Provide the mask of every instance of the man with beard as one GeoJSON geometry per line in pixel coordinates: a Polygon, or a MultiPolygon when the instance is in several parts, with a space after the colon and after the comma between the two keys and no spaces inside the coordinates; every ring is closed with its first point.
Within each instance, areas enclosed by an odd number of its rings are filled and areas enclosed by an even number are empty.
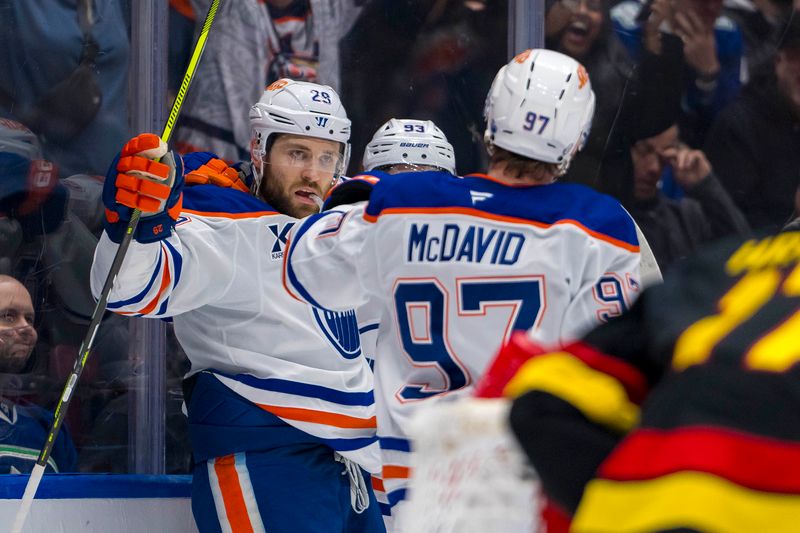
{"type": "Polygon", "coordinates": [[[280,273],[286,237],[297,219],[319,211],[312,197],[325,195],[346,167],[349,151],[350,122],[337,94],[330,87],[281,79],[269,86],[251,110],[251,161],[238,165],[241,174],[210,153],[188,154],[189,182],[208,181],[183,190],[183,161],[153,134],[140,135],[127,143],[106,178],[104,200],[108,215],[106,230],[98,246],[92,272],[93,290],[98,293],[134,206],[142,210],[142,217],[106,307],[124,315],[174,319],[176,336],[193,364],[185,383],[190,435],[195,462],[192,501],[194,518],[201,533],[227,531],[311,532],[316,531],[383,531],[381,515],[369,485],[368,471],[379,471],[372,374],[362,353],[354,311],[335,313],[312,308],[289,297],[281,285],[280,273]]]}
{"type": "MultiPolygon", "coordinates": [[[[42,444],[47,436],[54,415],[41,407],[13,397],[18,392],[3,387],[0,391],[0,474],[19,473],[29,473],[35,464],[42,444]]],[[[25,372],[38,337],[34,325],[34,310],[30,294],[20,282],[10,276],[0,275],[0,374],[19,374],[25,372]]],[[[72,441],[67,431],[60,431],[46,468],[47,472],[75,471],[77,457],[72,441]]]]}

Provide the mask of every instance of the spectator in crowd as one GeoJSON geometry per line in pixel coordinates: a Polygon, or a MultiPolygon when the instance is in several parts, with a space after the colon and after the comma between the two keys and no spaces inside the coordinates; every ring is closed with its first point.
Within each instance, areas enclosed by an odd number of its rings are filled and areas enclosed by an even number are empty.
{"type": "Polygon", "coordinates": [[[681,91],[682,62],[680,41],[673,37],[657,35],[634,62],[611,27],[607,3],[603,0],[560,0],[549,3],[546,21],[546,47],[569,55],[583,64],[588,72],[597,95],[597,109],[586,147],[574,160],[564,180],[579,182],[593,186],[624,200],[631,189],[630,182],[622,183],[619,176],[630,176],[628,149],[633,140],[649,136],[662,131],[672,123],[680,105],[681,91]]]}
{"type": "Polygon", "coordinates": [[[763,64],[771,61],[779,36],[779,31],[791,16],[794,2],[795,8],[800,7],[800,1],[796,0],[724,0],[724,13],[732,18],[741,29],[744,40],[744,50],[748,73],[756,70],[763,64]]]}
{"type": "Polygon", "coordinates": [[[687,256],[700,248],[703,243],[733,233],[745,236],[749,234],[749,227],[746,220],[715,176],[709,163],[702,151],[694,150],[680,144],[677,126],[673,126],[655,136],[643,139],[634,144],[630,151],[633,164],[634,184],[633,202],[628,209],[647,239],[662,271],[675,261],[687,256]],[[659,182],[666,169],[670,170],[675,180],[686,191],[686,196],[679,200],[668,198],[659,190],[659,182]]]}
{"type": "Polygon", "coordinates": [[[197,16],[193,9],[191,0],[169,0],[168,23],[168,48],[167,85],[171,100],[179,88],[192,52],[194,37],[194,32],[197,16]]]}
{"type": "MultiPolygon", "coordinates": [[[[352,141],[355,155],[361,152],[379,126],[392,117],[407,116],[434,121],[445,132],[458,155],[458,171],[465,173],[476,168],[485,168],[487,163],[483,142],[483,112],[485,92],[497,70],[508,58],[505,46],[497,46],[497,36],[507,33],[508,15],[506,3],[482,0],[423,0],[412,2],[389,0],[372,0],[366,5],[358,21],[342,43],[342,68],[349,74],[342,78],[342,95],[353,122],[352,141]],[[381,80],[381,90],[375,90],[374,80],[381,80]]],[[[359,157],[352,157],[349,175],[354,175],[361,170],[359,157]]]]}
{"type": "MultiPolygon", "coordinates": [[[[37,321],[38,345],[29,362],[31,371],[24,376],[26,394],[35,395],[40,403],[47,403],[59,392],[77,357],[79,344],[86,331],[95,301],[90,292],[88,275],[97,239],[84,223],[104,214],[94,189],[101,184],[86,174],[60,179],[55,164],[46,160],[37,136],[20,122],[0,118],[0,275],[10,276],[20,281],[30,293],[37,321]]],[[[95,343],[97,356],[90,359],[85,375],[94,387],[81,389],[68,415],[74,435],[80,445],[84,444],[84,434],[94,423],[92,409],[102,408],[107,385],[130,373],[127,362],[128,331],[127,319],[114,315],[103,321],[95,343]]]]}
{"type": "Polygon", "coordinates": [[[126,105],[129,40],[124,16],[123,3],[109,0],[32,0],[24,1],[0,0],[2,19],[0,26],[0,71],[4,74],[0,83],[0,115],[22,122],[40,137],[46,160],[56,163],[63,177],[79,173],[104,174],[103,164],[114,156],[118,147],[128,136],[126,105]]]}
{"type": "MultiPolygon", "coordinates": [[[[30,473],[45,442],[53,417],[52,413],[15,395],[21,391],[0,389],[0,473],[30,473]]],[[[10,276],[0,275],[0,374],[20,374],[29,370],[29,362],[38,337],[37,332],[34,328],[34,309],[30,294],[20,282],[10,276]]],[[[64,427],[57,437],[52,454],[46,467],[46,472],[67,472],[76,470],[77,455],[68,432],[64,427]]]]}
{"type": "Polygon", "coordinates": [[[719,116],[710,133],[705,151],[723,183],[745,215],[753,228],[768,227],[777,229],[784,225],[792,212],[794,195],[800,181],[800,110],[800,18],[796,17],[786,29],[781,31],[782,36],[770,69],[753,78],[745,87],[741,96],[719,116]]]}
{"type": "MultiPolygon", "coordinates": [[[[81,194],[85,184],[94,180],[84,174],[60,180],[54,163],[46,160],[36,135],[19,122],[0,118],[0,218],[0,239],[4,243],[0,249],[0,274],[10,275],[22,281],[34,297],[37,314],[43,319],[40,332],[47,346],[72,345],[76,351],[95,303],[88,286],[88,273],[97,239],[82,221],[97,217],[98,205],[88,206],[95,194],[81,194]]],[[[127,342],[123,336],[105,347],[114,353],[123,351],[127,342]]],[[[110,331],[104,327],[98,340],[100,345],[105,345],[106,333],[110,331]]]]}
{"type": "MultiPolygon", "coordinates": [[[[221,4],[190,91],[185,102],[179,129],[176,133],[176,145],[181,152],[209,151],[230,162],[248,159],[250,136],[248,113],[252,102],[258,101],[266,85],[281,78],[315,82],[339,88],[339,41],[353,25],[365,0],[238,0],[221,4]]],[[[202,23],[211,0],[192,0],[197,25],[202,23]]]]}
{"type": "Polygon", "coordinates": [[[702,146],[711,123],[722,108],[734,99],[740,90],[743,73],[743,41],[741,31],[732,20],[722,14],[722,0],[627,0],[617,5],[611,12],[614,29],[634,58],[639,57],[657,33],[669,33],[678,37],[683,43],[683,52],[687,73],[684,84],[683,109],[680,125],[684,140],[694,147],[702,146]]]}

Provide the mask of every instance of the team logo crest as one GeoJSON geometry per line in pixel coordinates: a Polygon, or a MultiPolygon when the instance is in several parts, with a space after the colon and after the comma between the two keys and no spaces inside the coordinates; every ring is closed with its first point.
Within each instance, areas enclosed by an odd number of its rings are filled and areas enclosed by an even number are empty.
{"type": "Polygon", "coordinates": [[[583,89],[585,85],[589,82],[589,76],[584,66],[579,64],[577,71],[578,78],[579,82],[579,89],[583,89]]]}
{"type": "Polygon", "coordinates": [[[274,261],[282,260],[287,239],[290,231],[294,225],[294,222],[290,222],[283,225],[273,224],[268,225],[267,227],[275,238],[273,245],[270,252],[270,258],[274,261]]]}
{"type": "Polygon", "coordinates": [[[515,62],[521,64],[525,62],[531,54],[533,50],[532,49],[528,49],[518,54],[513,60],[515,62]]]}
{"type": "Polygon", "coordinates": [[[473,205],[475,205],[479,202],[484,201],[488,199],[493,197],[493,194],[488,192],[470,190],[470,194],[471,200],[473,205]]]}
{"type": "Polygon", "coordinates": [[[275,81],[265,88],[266,91],[275,91],[281,89],[287,85],[288,85],[291,80],[283,78],[275,81]]]}
{"type": "Polygon", "coordinates": [[[320,329],[324,335],[343,357],[347,359],[353,359],[361,355],[361,348],[358,324],[354,310],[342,312],[336,312],[323,309],[313,308],[314,317],[320,329]]]}

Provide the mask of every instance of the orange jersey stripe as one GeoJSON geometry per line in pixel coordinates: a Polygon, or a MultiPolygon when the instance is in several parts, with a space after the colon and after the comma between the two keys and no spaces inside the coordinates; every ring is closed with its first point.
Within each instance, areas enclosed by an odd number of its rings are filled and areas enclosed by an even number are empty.
{"type": "Polygon", "coordinates": [[[263,409],[279,417],[291,420],[328,425],[341,428],[358,429],[370,429],[376,427],[376,420],[375,416],[365,419],[341,414],[324,412],[301,408],[284,407],[260,404],[257,404],[263,409]]]}
{"type": "Polygon", "coordinates": [[[470,208],[458,207],[442,207],[440,208],[391,208],[383,209],[378,216],[369,215],[365,210],[363,217],[367,222],[375,223],[381,215],[404,214],[457,214],[492,220],[499,222],[530,225],[541,228],[549,228],[553,226],[569,224],[575,226],[593,237],[618,247],[636,253],[640,252],[639,246],[631,244],[590,229],[578,221],[571,219],[564,219],[550,224],[513,217],[498,215],[470,208]]]}
{"type": "Polygon", "coordinates": [[[382,471],[382,475],[383,479],[406,479],[410,477],[410,469],[409,467],[394,465],[384,465],[382,471]]]}
{"type": "Polygon", "coordinates": [[[214,469],[217,476],[227,517],[233,533],[253,533],[253,530],[245,503],[240,484],[238,474],[235,469],[235,459],[233,455],[216,458],[214,462],[214,469]]]}
{"type": "Polygon", "coordinates": [[[372,486],[374,490],[382,492],[386,492],[383,481],[382,479],[377,477],[373,475],[371,479],[372,486]]]}
{"type": "Polygon", "coordinates": [[[161,295],[169,285],[171,280],[169,265],[169,260],[168,253],[163,252],[163,245],[162,246],[162,253],[164,253],[164,257],[165,261],[163,269],[162,282],[155,296],[144,308],[139,311],[140,314],[146,314],[152,312],[158,304],[161,295]]]}
{"type": "Polygon", "coordinates": [[[301,300],[289,286],[287,282],[287,271],[288,259],[291,246],[291,239],[287,238],[283,257],[282,270],[282,284],[287,293],[294,299],[300,302],[306,303],[302,300],[301,300]]]}
{"type": "Polygon", "coordinates": [[[236,219],[259,218],[259,217],[280,215],[281,213],[270,211],[263,211],[243,213],[210,212],[200,211],[186,209],[181,212],[183,213],[192,214],[207,217],[214,217],[236,219]]]}

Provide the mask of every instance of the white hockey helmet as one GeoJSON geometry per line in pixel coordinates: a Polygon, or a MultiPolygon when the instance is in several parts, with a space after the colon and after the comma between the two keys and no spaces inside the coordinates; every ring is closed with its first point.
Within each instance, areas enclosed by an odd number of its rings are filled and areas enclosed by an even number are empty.
{"type": "Polygon", "coordinates": [[[373,170],[380,167],[401,164],[434,166],[455,174],[455,156],[453,148],[442,131],[431,121],[392,118],[379,128],[365,149],[363,163],[365,170],[373,170]]]}
{"type": "Polygon", "coordinates": [[[547,49],[535,49],[522,52],[500,70],[494,80],[487,98],[484,112],[487,124],[484,138],[490,153],[494,145],[516,154],[547,163],[559,163],[561,175],[566,171],[573,156],[583,147],[590,130],[595,107],[595,98],[587,72],[581,64],[569,56],[547,49]]]}
{"type": "Polygon", "coordinates": [[[29,160],[39,160],[43,159],[43,155],[40,143],[36,135],[23,124],[10,119],[0,118],[0,152],[10,152],[24,157],[29,160]]]}
{"type": "Polygon", "coordinates": [[[284,133],[317,138],[339,142],[342,146],[342,161],[338,173],[344,172],[349,161],[351,123],[337,93],[331,87],[308,82],[296,81],[284,78],[276,81],[267,87],[259,101],[251,107],[249,114],[251,129],[251,159],[257,170],[254,190],[258,189],[268,147],[271,146],[270,139],[271,135],[284,133]]]}

